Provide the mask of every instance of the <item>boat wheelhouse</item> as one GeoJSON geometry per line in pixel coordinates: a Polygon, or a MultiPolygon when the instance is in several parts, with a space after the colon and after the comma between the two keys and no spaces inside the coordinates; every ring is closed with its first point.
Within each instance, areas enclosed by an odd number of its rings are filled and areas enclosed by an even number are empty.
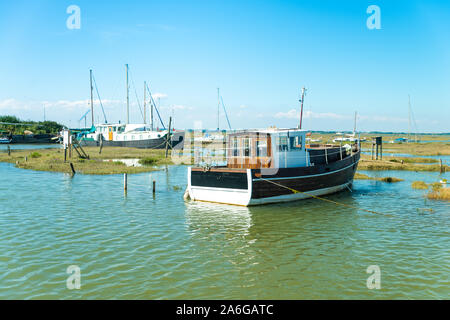
{"type": "Polygon", "coordinates": [[[207,201],[245,206],[298,200],[320,195],[334,193],[351,187],[360,156],[360,148],[358,144],[345,146],[310,144],[306,144],[306,131],[299,129],[278,129],[273,128],[266,130],[260,130],[236,132],[228,135],[226,153],[226,166],[196,166],[188,168],[188,192],[191,200],[207,201]]]}

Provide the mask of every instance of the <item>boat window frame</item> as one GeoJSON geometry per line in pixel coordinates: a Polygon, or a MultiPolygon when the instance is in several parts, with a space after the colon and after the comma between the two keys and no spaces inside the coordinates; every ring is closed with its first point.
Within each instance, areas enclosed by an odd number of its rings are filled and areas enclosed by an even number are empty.
{"type": "Polygon", "coordinates": [[[256,157],[268,157],[268,139],[266,138],[257,138],[255,141],[255,145],[256,157]],[[265,154],[263,155],[261,155],[259,151],[260,149],[259,144],[260,142],[265,143],[265,154]]]}
{"type": "Polygon", "coordinates": [[[234,157],[239,157],[239,141],[237,136],[230,138],[232,139],[232,143],[231,156],[234,157]]]}
{"type": "Polygon", "coordinates": [[[303,149],[303,136],[301,135],[295,135],[293,136],[289,136],[289,151],[302,151],[303,149]],[[299,139],[300,140],[300,144],[294,145],[295,141],[295,139],[299,139]],[[297,146],[300,145],[300,147],[297,146]]]}
{"type": "Polygon", "coordinates": [[[242,138],[242,157],[247,158],[253,157],[252,156],[252,145],[251,147],[252,138],[246,136],[242,138]],[[248,149],[246,146],[246,142],[248,142],[248,149]],[[246,154],[248,150],[248,155],[246,155],[246,154]]]}
{"type": "Polygon", "coordinates": [[[287,135],[278,135],[277,140],[277,146],[278,152],[284,152],[289,151],[289,140],[287,135]],[[285,144],[283,143],[282,145],[281,140],[282,138],[285,139],[286,143],[285,144]],[[282,146],[284,147],[286,148],[282,148],[282,146]]]}

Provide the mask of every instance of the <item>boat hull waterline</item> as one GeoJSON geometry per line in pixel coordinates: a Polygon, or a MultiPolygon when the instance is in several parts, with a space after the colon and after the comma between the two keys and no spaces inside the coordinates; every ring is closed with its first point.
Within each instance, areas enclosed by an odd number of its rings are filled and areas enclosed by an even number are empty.
{"type": "Polygon", "coordinates": [[[351,187],[360,157],[360,151],[342,160],[327,164],[292,168],[279,168],[275,174],[265,174],[265,169],[244,169],[214,168],[207,170],[200,168],[188,167],[188,190],[191,200],[221,203],[244,206],[248,206],[299,200],[335,193],[351,187]]]}

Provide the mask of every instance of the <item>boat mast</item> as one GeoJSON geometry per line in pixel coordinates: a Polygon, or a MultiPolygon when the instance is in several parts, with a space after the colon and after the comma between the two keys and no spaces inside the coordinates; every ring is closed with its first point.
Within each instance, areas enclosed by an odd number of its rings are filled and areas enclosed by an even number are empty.
{"type": "Polygon", "coordinates": [[[219,131],[219,119],[220,103],[220,97],[219,88],[217,88],[218,97],[218,101],[217,116],[217,131],[219,131]]]}
{"type": "Polygon", "coordinates": [[[92,69],[90,69],[90,87],[91,103],[91,114],[92,128],[94,125],[94,120],[93,103],[93,84],[92,69]]]}
{"type": "Polygon", "coordinates": [[[410,141],[411,129],[411,107],[410,100],[410,96],[408,93],[408,142],[410,142],[409,139],[410,141]]]}
{"type": "Polygon", "coordinates": [[[300,118],[299,129],[302,129],[302,121],[303,111],[304,97],[306,90],[304,86],[302,89],[302,95],[301,100],[298,101],[301,102],[301,107],[300,118]]]}
{"type": "Polygon", "coordinates": [[[144,81],[144,100],[143,104],[144,114],[144,124],[146,124],[146,81],[144,81]]]}
{"type": "Polygon", "coordinates": [[[129,88],[128,77],[129,79],[128,74],[128,64],[124,65],[126,66],[126,79],[127,95],[127,101],[126,99],[127,105],[127,120],[126,124],[129,124],[129,88]]]}
{"type": "Polygon", "coordinates": [[[356,129],[357,115],[357,111],[355,111],[354,126],[353,134],[355,137],[356,133],[356,129]]]}

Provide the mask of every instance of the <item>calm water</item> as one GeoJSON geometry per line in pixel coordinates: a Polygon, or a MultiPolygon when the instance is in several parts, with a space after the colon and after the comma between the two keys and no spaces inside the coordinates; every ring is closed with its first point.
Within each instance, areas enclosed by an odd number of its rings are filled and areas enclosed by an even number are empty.
{"type": "Polygon", "coordinates": [[[450,298],[450,237],[450,207],[448,202],[424,200],[423,191],[411,190],[411,180],[437,181],[438,173],[380,172],[375,174],[404,178],[408,181],[393,184],[371,181],[356,181],[353,193],[344,192],[327,197],[356,207],[376,210],[379,214],[334,205],[314,199],[285,204],[247,208],[191,202],[185,203],[182,198],[186,181],[186,167],[173,166],[164,171],[129,176],[129,195],[124,198],[121,175],[101,176],[76,175],[73,179],[64,174],[21,170],[9,164],[0,164],[0,299],[97,299],[101,298],[146,299],[329,299],[450,298]],[[66,268],[74,264],[81,268],[81,290],[70,291],[66,287],[66,268]],[[369,290],[366,286],[368,265],[378,265],[381,269],[381,290],[369,290]],[[153,199],[150,182],[154,178],[157,182],[157,193],[153,199]]]}
{"type": "Polygon", "coordinates": [[[57,143],[53,144],[5,144],[0,144],[0,151],[7,150],[8,146],[9,146],[11,150],[17,150],[36,149],[45,149],[56,148],[60,148],[63,146],[60,144],[55,144],[57,143]]]}

